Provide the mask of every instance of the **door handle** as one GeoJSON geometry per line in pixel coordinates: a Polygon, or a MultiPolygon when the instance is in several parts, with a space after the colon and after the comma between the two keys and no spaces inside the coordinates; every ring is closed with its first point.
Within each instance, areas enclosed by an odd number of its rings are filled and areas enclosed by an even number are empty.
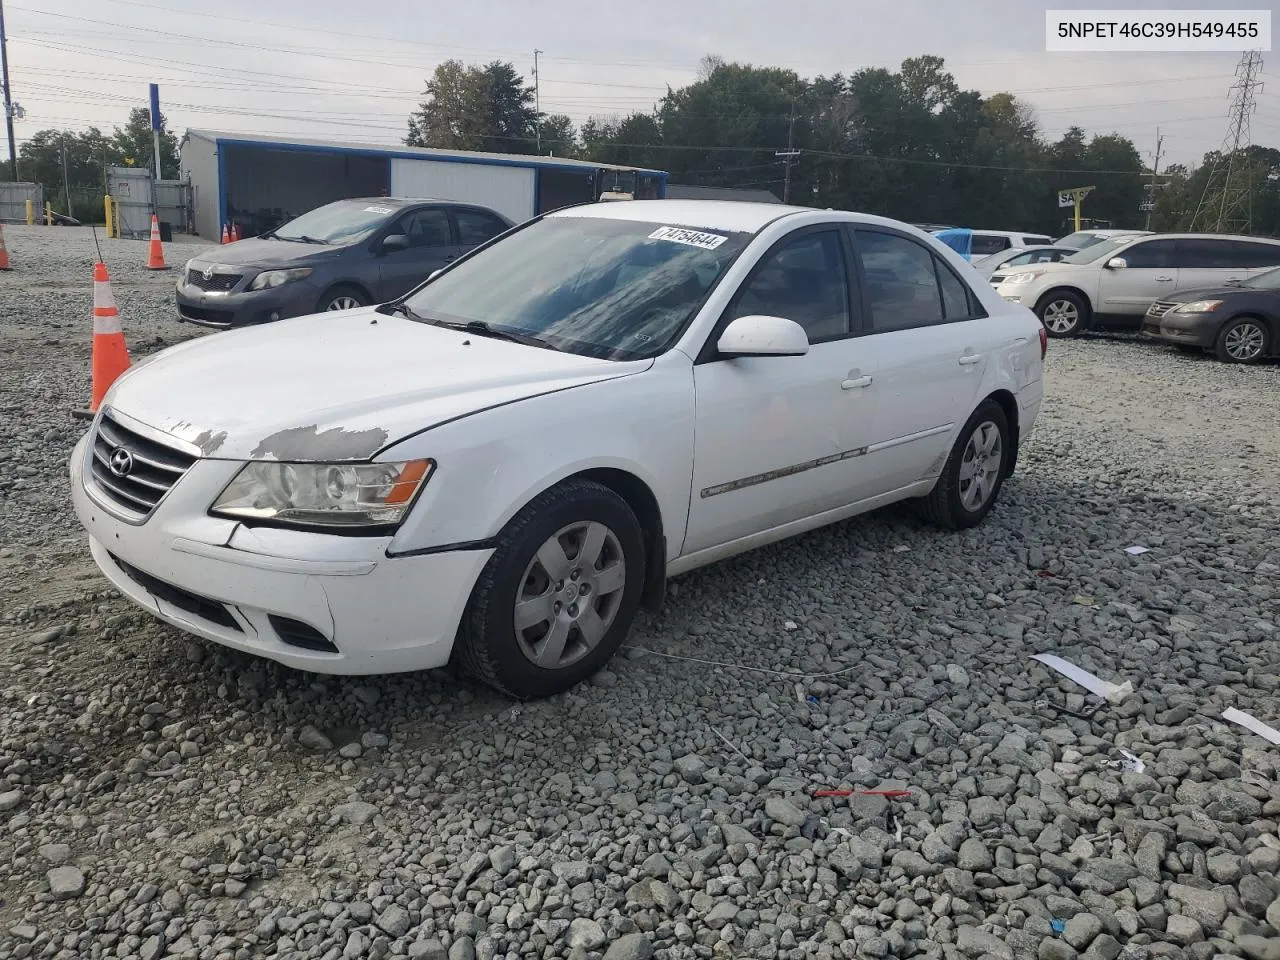
{"type": "Polygon", "coordinates": [[[1161,276],[1153,278],[1157,282],[1171,282],[1173,279],[1173,277],[1165,276],[1161,276]]]}
{"type": "Polygon", "coordinates": [[[958,363],[963,366],[967,366],[975,364],[982,360],[982,354],[968,354],[958,358],[958,363]]]}
{"type": "Polygon", "coordinates": [[[872,376],[859,376],[861,377],[845,379],[841,383],[841,389],[846,390],[864,388],[872,384],[872,376]]]}

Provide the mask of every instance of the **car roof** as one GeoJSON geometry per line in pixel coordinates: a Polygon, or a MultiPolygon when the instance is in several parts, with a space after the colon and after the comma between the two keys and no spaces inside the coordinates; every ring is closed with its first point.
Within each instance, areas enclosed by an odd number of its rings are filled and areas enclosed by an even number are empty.
{"type": "Polygon", "coordinates": [[[551,213],[549,217],[583,217],[657,223],[704,229],[716,229],[734,232],[754,233],[781,217],[795,214],[821,212],[811,208],[744,201],[712,200],[664,200],[617,201],[568,207],[551,213]]]}
{"type": "Polygon", "coordinates": [[[427,203],[449,206],[470,207],[489,210],[484,204],[438,198],[424,197],[394,197],[378,196],[376,197],[362,197],[342,198],[339,202],[367,203],[394,206],[406,206],[427,203]]]}
{"type": "Polygon", "coordinates": [[[1245,242],[1256,242],[1275,245],[1280,245],[1280,240],[1274,238],[1251,236],[1208,233],[1153,233],[1144,237],[1144,239],[1210,239],[1245,242]]]}

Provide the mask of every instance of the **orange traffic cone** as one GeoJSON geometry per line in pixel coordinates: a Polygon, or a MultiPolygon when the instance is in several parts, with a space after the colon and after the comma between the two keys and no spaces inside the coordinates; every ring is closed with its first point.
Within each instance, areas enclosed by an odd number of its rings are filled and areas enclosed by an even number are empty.
{"type": "Polygon", "coordinates": [[[158,218],[154,213],[151,218],[151,231],[149,245],[149,256],[146,266],[147,270],[168,270],[170,265],[165,264],[159,228],[158,218]]]}
{"type": "Polygon", "coordinates": [[[0,223],[0,270],[7,271],[11,269],[9,258],[5,244],[3,234],[3,227],[0,223]]]}
{"type": "Polygon", "coordinates": [[[92,396],[90,408],[85,411],[77,411],[73,414],[82,419],[91,418],[97,413],[100,403],[115,380],[129,367],[131,363],[105,263],[97,262],[94,268],[94,288],[92,364],[92,396]]]}
{"type": "Polygon", "coordinates": [[[226,244],[230,242],[230,236],[228,226],[224,223],[222,227],[221,240],[221,244],[226,244]]]}
{"type": "Polygon", "coordinates": [[[241,239],[240,230],[237,222],[233,222],[231,226],[231,238],[232,242],[237,242],[241,239]]]}

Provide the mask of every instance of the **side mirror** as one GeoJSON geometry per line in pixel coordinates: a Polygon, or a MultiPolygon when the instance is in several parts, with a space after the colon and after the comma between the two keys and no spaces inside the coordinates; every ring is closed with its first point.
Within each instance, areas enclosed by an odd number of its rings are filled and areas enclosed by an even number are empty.
{"type": "Polygon", "coordinates": [[[407,249],[409,246],[409,238],[403,234],[392,234],[385,237],[381,243],[381,251],[384,252],[407,249]]]}
{"type": "Polygon", "coordinates": [[[1105,268],[1115,270],[1128,268],[1127,260],[1122,257],[1113,257],[1107,261],[1105,268]]]}
{"type": "Polygon", "coordinates": [[[775,316],[751,315],[737,318],[728,325],[717,342],[717,349],[720,355],[727,358],[757,356],[801,356],[807,354],[809,347],[808,336],[800,325],[790,320],[775,316]]]}

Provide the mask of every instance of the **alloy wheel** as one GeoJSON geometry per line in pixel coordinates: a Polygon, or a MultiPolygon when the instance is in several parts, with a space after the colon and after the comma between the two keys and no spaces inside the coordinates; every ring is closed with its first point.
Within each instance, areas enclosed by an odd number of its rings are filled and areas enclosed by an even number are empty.
{"type": "Polygon", "coordinates": [[[626,585],[626,566],[622,546],[616,534],[603,523],[588,520],[566,526],[544,542],[526,568],[517,591],[513,613],[513,625],[521,652],[536,666],[546,669],[560,669],[578,662],[601,643],[618,614],[626,585]]]}
{"type": "Polygon", "coordinates": [[[1265,331],[1256,322],[1246,321],[1238,324],[1227,332],[1223,341],[1225,352],[1236,361],[1247,362],[1257,359],[1262,352],[1265,342],[1265,331]]]}
{"type": "Polygon", "coordinates": [[[1003,448],[1000,428],[993,421],[983,421],[972,432],[962,455],[958,476],[960,500],[965,509],[971,512],[979,510],[993,494],[1003,463],[1003,448]]]}
{"type": "Polygon", "coordinates": [[[1063,299],[1050,302],[1045,308],[1042,320],[1047,329],[1054,333],[1061,334],[1069,333],[1076,328],[1079,322],[1079,311],[1076,304],[1068,300],[1063,299]]]}

